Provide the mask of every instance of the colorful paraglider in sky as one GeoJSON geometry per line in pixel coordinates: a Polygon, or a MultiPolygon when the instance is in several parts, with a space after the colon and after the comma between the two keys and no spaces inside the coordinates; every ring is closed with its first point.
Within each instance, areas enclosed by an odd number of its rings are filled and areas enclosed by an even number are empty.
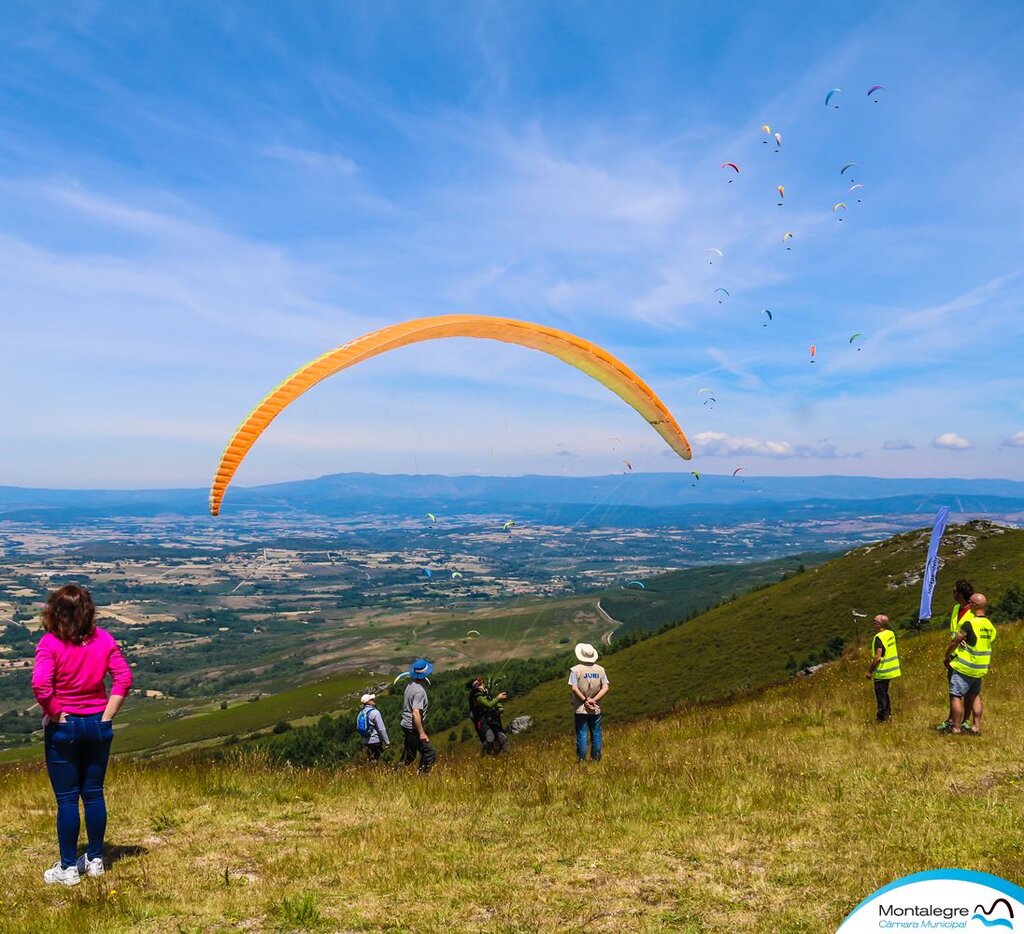
{"type": "MultiPolygon", "coordinates": [[[[766,124],[761,126],[761,131],[766,137],[771,136],[772,131],[769,125],[766,124]]],[[[768,143],[768,138],[761,141],[764,145],[768,143]]]]}
{"type": "Polygon", "coordinates": [[[785,190],[783,185],[779,184],[777,187],[777,191],[779,195],[780,200],[778,203],[779,206],[782,206],[785,195],[785,190]]]}
{"type": "Polygon", "coordinates": [[[855,162],[851,162],[846,164],[841,168],[840,173],[842,176],[849,169],[855,167],[859,167],[859,164],[855,162]]]}
{"type": "Polygon", "coordinates": [[[428,579],[432,579],[433,574],[429,567],[422,568],[423,573],[428,579]]]}
{"type": "Polygon", "coordinates": [[[481,633],[474,629],[467,631],[466,636],[468,638],[472,636],[480,637],[481,633]]]}
{"type": "Polygon", "coordinates": [[[809,350],[810,358],[809,362],[813,364],[815,362],[816,352],[816,346],[813,344],[811,344],[809,350]]]}
{"type": "MultiPolygon", "coordinates": [[[[859,339],[863,339],[864,335],[860,332],[855,332],[849,339],[849,344],[853,345],[859,339]]],[[[858,346],[857,349],[859,352],[862,348],[858,346]]]]}
{"type": "MultiPolygon", "coordinates": [[[[782,237],[782,242],[786,245],[787,241],[794,238],[793,232],[785,232],[782,237]]],[[[787,251],[792,249],[790,248],[792,247],[786,246],[787,251]]]]}
{"type": "Polygon", "coordinates": [[[622,463],[626,466],[628,471],[632,471],[633,467],[629,460],[623,460],[622,463]]]}
{"type": "Polygon", "coordinates": [[[436,524],[437,520],[435,515],[432,513],[427,512],[426,517],[430,520],[432,524],[436,524]]]}
{"type": "Polygon", "coordinates": [[[843,220],[842,216],[837,214],[840,209],[847,210],[847,205],[842,202],[838,202],[832,206],[832,212],[837,215],[839,220],[842,221],[843,220]]]}
{"type": "Polygon", "coordinates": [[[397,348],[429,340],[456,337],[470,337],[511,343],[549,354],[595,378],[638,412],[681,458],[690,459],[693,450],[671,413],[648,385],[622,362],[599,346],[569,333],[550,327],[512,319],[479,315],[442,315],[391,325],[344,344],[302,367],[269,393],[244,420],[230,440],[221,458],[210,490],[210,512],[215,516],[219,514],[224,495],[240,465],[262,433],[285,408],[321,381],[349,367],[397,348]]]}
{"type": "MultiPolygon", "coordinates": [[[[849,190],[851,193],[857,191],[861,191],[866,187],[860,183],[856,183],[851,186],[849,190]]],[[[857,199],[857,203],[861,203],[862,198],[858,197],[857,199]]]]}
{"type": "Polygon", "coordinates": [[[691,471],[691,475],[695,480],[696,481],[700,481],[701,477],[700,472],[698,471],[691,471]]]}
{"type": "Polygon", "coordinates": [[[768,322],[763,323],[763,327],[767,327],[769,322],[773,321],[773,314],[769,309],[765,308],[766,309],[762,309],[763,314],[767,316],[768,322]]]}
{"type": "MultiPolygon", "coordinates": [[[[726,288],[719,287],[719,288],[714,289],[714,293],[722,293],[727,297],[731,296],[729,292],[726,288]]],[[[718,304],[722,304],[722,300],[720,298],[718,304]]]]}
{"type": "Polygon", "coordinates": [[[627,588],[631,588],[635,589],[646,590],[645,584],[639,580],[634,580],[627,582],[624,586],[627,588]]]}
{"type": "Polygon", "coordinates": [[[781,133],[777,132],[774,134],[774,138],[776,145],[776,153],[781,149],[782,141],[781,133]]]}
{"type": "Polygon", "coordinates": [[[504,531],[508,531],[516,527],[517,523],[511,520],[509,520],[503,523],[502,530],[504,531]]]}
{"type": "Polygon", "coordinates": [[[454,579],[462,578],[463,576],[462,572],[457,571],[453,571],[451,576],[453,580],[454,579]]]}
{"type": "MultiPolygon", "coordinates": [[[[838,88],[833,88],[826,94],[824,103],[827,107],[835,95],[842,93],[842,89],[838,88]]],[[[833,105],[835,109],[839,108],[838,102],[837,104],[833,105]]]]}
{"type": "Polygon", "coordinates": [[[735,477],[741,472],[745,472],[746,468],[741,466],[734,469],[731,476],[735,477]]]}
{"type": "MultiPolygon", "coordinates": [[[[736,163],[732,162],[726,162],[722,164],[722,168],[732,168],[736,174],[740,174],[740,168],[736,163]]],[[[729,181],[730,185],[734,180],[730,177],[729,181]]]]}
{"type": "MultiPolygon", "coordinates": [[[[886,89],[885,85],[877,84],[871,87],[867,92],[867,96],[871,97],[878,91],[886,89]]],[[[879,98],[877,97],[873,97],[874,102],[878,102],[879,98]]]]}
{"type": "MultiPolygon", "coordinates": [[[[724,257],[724,253],[721,249],[717,248],[709,248],[706,252],[709,254],[716,254],[720,258],[724,257]]],[[[709,264],[713,264],[713,259],[709,259],[709,264]]]]}

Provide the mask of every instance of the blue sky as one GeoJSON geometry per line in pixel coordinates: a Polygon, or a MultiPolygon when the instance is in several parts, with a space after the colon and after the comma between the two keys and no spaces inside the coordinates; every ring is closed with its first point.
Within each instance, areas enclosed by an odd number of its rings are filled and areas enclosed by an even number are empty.
{"type": "Polygon", "coordinates": [[[725,471],[744,464],[751,474],[1024,477],[1024,184],[1019,169],[1024,143],[1024,13],[1018,3],[590,3],[13,3],[0,27],[0,307],[3,317],[2,483],[63,486],[204,486],[232,429],[267,390],[295,368],[333,346],[387,323],[427,314],[477,311],[551,323],[601,343],[642,374],[673,411],[698,450],[694,464],[681,463],[635,413],[587,377],[530,351],[468,341],[432,342],[372,361],[317,388],[272,425],[238,475],[245,484],[343,471],[592,474],[634,469],[725,471]],[[782,132],[782,148],[762,142],[762,123],[782,132]],[[823,105],[829,87],[842,87],[839,110],[823,105]],[[717,404],[702,405],[701,387],[714,388],[717,404]],[[858,352],[847,341],[855,330],[867,335],[858,352]],[[866,185],[858,205],[849,176],[866,185]],[[742,167],[732,184],[724,160],[742,167]]]}

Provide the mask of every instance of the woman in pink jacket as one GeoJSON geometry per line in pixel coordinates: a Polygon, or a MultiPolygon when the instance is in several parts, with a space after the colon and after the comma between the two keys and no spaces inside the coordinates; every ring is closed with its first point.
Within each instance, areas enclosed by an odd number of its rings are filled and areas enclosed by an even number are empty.
{"type": "Polygon", "coordinates": [[[103,786],[113,733],[112,719],[117,714],[132,683],[131,671],[112,635],[95,625],[95,607],[89,591],[77,585],[67,585],[51,593],[41,616],[45,633],[37,645],[32,681],[33,691],[43,712],[45,756],[48,773],[57,800],[57,833],[61,858],[43,874],[45,883],[77,884],[82,874],[94,876],[104,873],[102,851],[107,817],[103,786]],[[83,803],[88,841],[87,852],[76,860],[80,824],[79,797],[83,803]],[[114,682],[108,699],[103,680],[109,672],[114,682]]]}

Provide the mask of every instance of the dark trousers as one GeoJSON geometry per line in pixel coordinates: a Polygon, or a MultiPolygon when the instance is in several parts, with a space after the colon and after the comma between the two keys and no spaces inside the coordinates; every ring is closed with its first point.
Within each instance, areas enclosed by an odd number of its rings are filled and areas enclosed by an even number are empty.
{"type": "Polygon", "coordinates": [[[889,687],[892,679],[874,679],[874,687],[877,709],[877,718],[878,722],[885,722],[891,719],[891,704],[889,694],[889,687]]]}
{"type": "Polygon", "coordinates": [[[68,715],[66,723],[49,723],[44,732],[44,747],[47,770],[57,803],[57,832],[62,868],[75,865],[80,828],[79,799],[83,803],[88,842],[87,855],[89,859],[99,858],[102,854],[107,818],[103,787],[113,734],[112,722],[101,722],[101,713],[89,715],[68,715]]]}
{"type": "Polygon", "coordinates": [[[401,761],[403,765],[413,764],[419,755],[419,772],[428,773],[436,760],[436,751],[431,743],[421,741],[416,731],[403,728],[404,738],[403,754],[401,761]]]}
{"type": "Polygon", "coordinates": [[[383,743],[379,742],[374,743],[368,743],[366,746],[367,754],[370,761],[378,761],[381,757],[383,749],[383,743]]]}

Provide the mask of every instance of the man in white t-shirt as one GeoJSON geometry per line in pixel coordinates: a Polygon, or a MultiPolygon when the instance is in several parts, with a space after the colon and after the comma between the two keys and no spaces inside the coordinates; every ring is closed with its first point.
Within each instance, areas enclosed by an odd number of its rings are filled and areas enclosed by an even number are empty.
{"type": "Polygon", "coordinates": [[[608,693],[610,685],[605,669],[597,664],[598,652],[591,644],[582,643],[575,645],[575,654],[579,663],[571,668],[568,681],[574,712],[578,761],[583,762],[587,759],[588,737],[591,760],[600,761],[602,754],[601,714],[600,701],[608,693]]]}

